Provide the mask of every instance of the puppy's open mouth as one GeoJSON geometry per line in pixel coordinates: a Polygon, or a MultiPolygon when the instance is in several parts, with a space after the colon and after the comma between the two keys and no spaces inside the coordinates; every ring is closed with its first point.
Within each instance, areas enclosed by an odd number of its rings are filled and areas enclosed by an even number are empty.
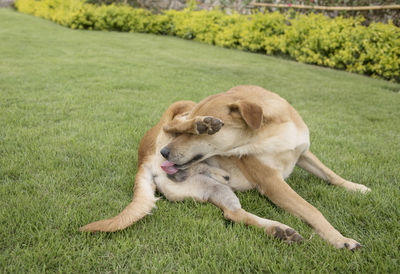
{"type": "Polygon", "coordinates": [[[168,174],[174,174],[180,170],[186,169],[187,168],[191,165],[197,162],[201,161],[201,160],[203,157],[202,153],[197,155],[192,158],[192,159],[185,163],[181,165],[174,164],[173,162],[167,161],[163,162],[161,166],[162,169],[168,174]]]}

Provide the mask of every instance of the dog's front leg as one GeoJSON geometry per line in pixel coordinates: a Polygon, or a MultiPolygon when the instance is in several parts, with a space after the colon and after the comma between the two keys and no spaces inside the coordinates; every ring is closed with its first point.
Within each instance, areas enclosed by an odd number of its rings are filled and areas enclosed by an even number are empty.
{"type": "Polygon", "coordinates": [[[203,202],[208,202],[212,203],[223,210],[225,218],[237,222],[255,226],[264,229],[266,234],[274,236],[284,241],[289,243],[302,241],[302,237],[293,229],[286,225],[279,222],[259,217],[242,209],[239,200],[231,188],[226,185],[218,183],[210,177],[204,175],[198,174],[181,183],[165,183],[158,186],[159,190],[171,201],[178,201],[190,198],[203,202]]]}
{"type": "Polygon", "coordinates": [[[81,231],[95,232],[97,231],[108,232],[112,232],[123,229],[131,225],[150,213],[150,212],[155,206],[156,199],[154,195],[155,193],[155,184],[154,186],[151,170],[143,164],[139,168],[136,176],[133,199],[131,203],[120,213],[116,216],[111,218],[94,222],[86,225],[80,228],[81,231]]]}
{"type": "Polygon", "coordinates": [[[192,119],[176,118],[163,127],[163,130],[168,133],[176,133],[183,134],[181,133],[189,134],[193,134],[197,135],[206,133],[212,135],[219,131],[224,124],[220,119],[214,117],[208,116],[198,116],[192,119]]]}
{"type": "Polygon", "coordinates": [[[248,179],[255,183],[259,191],[264,194],[273,202],[280,207],[301,218],[313,228],[321,237],[329,242],[337,248],[346,248],[352,250],[360,248],[361,246],[357,241],[345,237],[330,224],[325,218],[322,213],[302,198],[284,181],[279,172],[265,165],[254,156],[246,156],[241,158],[240,165],[239,167],[248,179]]]}

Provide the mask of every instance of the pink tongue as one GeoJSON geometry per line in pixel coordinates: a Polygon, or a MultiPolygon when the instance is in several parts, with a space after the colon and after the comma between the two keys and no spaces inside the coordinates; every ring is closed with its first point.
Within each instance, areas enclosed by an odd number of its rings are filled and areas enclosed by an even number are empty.
{"type": "Polygon", "coordinates": [[[178,170],[174,165],[174,163],[167,161],[166,161],[162,163],[161,168],[168,174],[176,174],[174,173],[178,172],[178,170]]]}

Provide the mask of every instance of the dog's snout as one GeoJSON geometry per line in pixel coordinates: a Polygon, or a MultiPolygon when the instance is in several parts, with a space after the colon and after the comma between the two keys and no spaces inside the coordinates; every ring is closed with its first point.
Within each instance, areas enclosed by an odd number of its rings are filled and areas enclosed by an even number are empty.
{"type": "Polygon", "coordinates": [[[163,157],[168,160],[170,154],[170,150],[166,147],[162,148],[160,152],[163,157]]]}

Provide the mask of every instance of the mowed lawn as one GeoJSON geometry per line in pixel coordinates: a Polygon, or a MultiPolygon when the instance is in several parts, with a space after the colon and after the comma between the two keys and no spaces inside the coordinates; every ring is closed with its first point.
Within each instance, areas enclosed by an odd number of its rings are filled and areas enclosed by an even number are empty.
{"type": "Polygon", "coordinates": [[[170,37],[130,33],[75,31],[35,17],[19,14],[9,9],[0,9],[0,272],[58,272],[69,273],[92,272],[195,272],[199,273],[308,272],[331,272],[394,273],[400,270],[400,85],[344,72],[306,65],[282,59],[215,47],[170,37]],[[255,191],[238,194],[243,208],[257,215],[282,222],[296,229],[306,239],[301,245],[288,245],[264,234],[262,230],[226,221],[221,211],[212,205],[188,201],[172,203],[161,197],[152,214],[122,232],[92,234],[79,232],[79,227],[93,221],[118,214],[131,201],[137,162],[137,150],[141,137],[159,118],[168,105],[177,100],[186,99],[198,101],[211,94],[224,91],[238,84],[256,84],[275,92],[287,99],[299,112],[311,130],[312,150],[323,162],[345,178],[372,188],[371,194],[352,193],[329,185],[296,167],[288,182],[298,193],[322,212],[333,225],[346,236],[358,240],[364,247],[359,251],[337,250],[325,242],[300,220],[274,205],[255,191]]]}

